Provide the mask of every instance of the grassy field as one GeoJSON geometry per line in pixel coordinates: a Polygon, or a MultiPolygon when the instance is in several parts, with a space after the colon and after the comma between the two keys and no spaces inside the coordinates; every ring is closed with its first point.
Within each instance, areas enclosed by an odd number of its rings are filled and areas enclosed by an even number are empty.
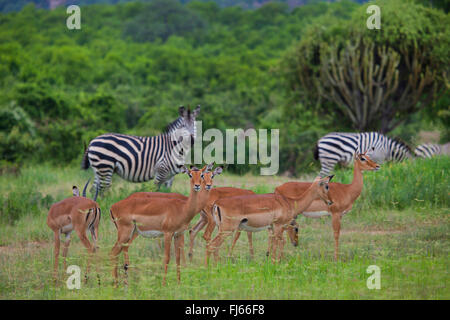
{"type": "MultiPolygon", "coordinates": [[[[353,210],[343,218],[341,242],[341,259],[337,262],[333,261],[333,238],[330,218],[314,219],[299,217],[300,231],[300,245],[296,249],[287,243],[285,260],[276,265],[266,259],[267,232],[259,232],[254,235],[255,259],[250,261],[246,236],[244,234],[238,242],[233,257],[226,258],[229,240],[221,251],[222,259],[218,265],[203,266],[205,243],[198,235],[193,261],[182,268],[182,284],[177,284],[173,256],[170,264],[167,287],[162,287],[162,253],[157,241],[138,237],[130,248],[129,285],[113,289],[108,254],[116,239],[116,231],[107,214],[110,205],[134,192],[151,189],[153,184],[132,184],[115,177],[112,190],[99,200],[103,213],[100,229],[100,242],[99,263],[92,269],[90,281],[78,290],[68,290],[64,283],[67,278],[60,265],[61,284],[55,287],[51,275],[53,259],[53,234],[46,224],[47,209],[54,202],[70,196],[72,184],[82,187],[92,172],[82,172],[76,168],[56,168],[45,165],[24,168],[18,176],[0,175],[0,299],[450,299],[448,264],[450,226],[449,219],[449,157],[383,166],[382,171],[365,173],[365,187],[353,210]],[[372,264],[381,268],[381,290],[369,290],[365,284],[370,275],[365,271],[372,264]],[[96,266],[100,275],[101,285],[95,280],[96,266]]],[[[232,186],[248,188],[260,193],[271,192],[278,185],[291,179],[283,177],[232,176],[225,174],[214,179],[217,186],[232,186]]],[[[67,264],[79,265],[84,270],[87,254],[74,233],[67,264]]],[[[187,176],[177,175],[172,191],[188,194],[187,176]]],[[[353,173],[351,169],[338,171],[334,181],[349,182],[353,173]]],[[[299,180],[311,180],[313,176],[306,176],[299,180]]]]}

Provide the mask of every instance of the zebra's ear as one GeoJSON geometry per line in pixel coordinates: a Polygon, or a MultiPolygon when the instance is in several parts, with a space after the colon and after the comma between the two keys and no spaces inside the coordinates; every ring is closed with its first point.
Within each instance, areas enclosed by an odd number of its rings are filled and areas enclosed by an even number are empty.
{"type": "Polygon", "coordinates": [[[182,117],[186,117],[187,115],[187,111],[185,107],[184,106],[180,106],[179,109],[179,115],[182,117]]]}
{"type": "Polygon", "coordinates": [[[192,114],[193,118],[195,118],[199,115],[200,111],[200,105],[196,105],[198,106],[193,110],[192,114]]]}

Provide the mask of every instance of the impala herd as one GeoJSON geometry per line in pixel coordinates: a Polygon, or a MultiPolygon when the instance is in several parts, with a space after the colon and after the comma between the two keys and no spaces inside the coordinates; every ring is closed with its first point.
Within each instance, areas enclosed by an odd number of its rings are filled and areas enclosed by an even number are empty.
{"type": "MultiPolygon", "coordinates": [[[[334,176],[318,177],[312,182],[288,182],[277,187],[274,193],[256,194],[253,191],[230,187],[213,188],[213,178],[222,173],[223,168],[219,166],[213,169],[214,164],[210,164],[200,169],[196,167],[187,168],[183,165],[182,172],[190,177],[190,193],[188,197],[177,193],[137,192],[111,206],[110,217],[117,231],[117,240],[109,254],[113,265],[112,273],[116,287],[118,283],[117,261],[120,253],[124,253],[124,269],[126,274],[130,264],[128,250],[134,239],[140,235],[149,238],[164,238],[164,267],[163,286],[166,282],[166,277],[171,254],[171,246],[173,240],[177,269],[177,279],[180,283],[180,263],[185,263],[184,248],[184,232],[189,230],[190,243],[188,255],[191,261],[194,251],[194,240],[199,231],[206,227],[203,238],[206,242],[205,265],[211,256],[217,261],[219,257],[219,250],[225,239],[234,233],[234,238],[229,254],[231,254],[242,230],[247,232],[251,256],[253,257],[252,233],[264,230],[268,230],[268,247],[267,254],[275,264],[283,258],[284,236],[285,231],[294,247],[298,245],[298,226],[296,219],[299,214],[309,217],[331,216],[335,242],[334,258],[338,260],[338,249],[341,219],[343,215],[350,211],[354,202],[359,196],[363,187],[363,171],[377,170],[381,168],[365,154],[354,155],[354,172],[353,181],[349,184],[334,183],[330,181],[334,176]],[[191,221],[200,212],[200,218],[193,227],[189,228],[191,221]],[[212,240],[212,234],[217,225],[217,234],[212,240]]],[[[81,197],[77,188],[73,186],[73,196],[56,203],[51,207],[48,215],[47,224],[54,232],[55,245],[54,278],[58,277],[58,262],[61,234],[65,235],[63,254],[65,269],[71,231],[75,230],[83,245],[87,248],[89,255],[86,276],[88,272],[92,254],[96,251],[96,244],[101,211],[96,201],[98,189],[93,200],[86,198],[87,181],[81,197]],[[92,234],[92,244],[86,234],[88,230],[92,234]]]]}

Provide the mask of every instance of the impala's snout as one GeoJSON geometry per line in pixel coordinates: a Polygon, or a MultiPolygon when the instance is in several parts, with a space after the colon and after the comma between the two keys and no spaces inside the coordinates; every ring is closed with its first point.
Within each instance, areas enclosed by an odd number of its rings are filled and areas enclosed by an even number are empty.
{"type": "Polygon", "coordinates": [[[327,201],[327,203],[330,207],[333,203],[333,201],[327,201]]]}
{"type": "Polygon", "coordinates": [[[380,165],[377,165],[374,170],[377,171],[381,168],[380,165]]]}
{"type": "Polygon", "coordinates": [[[194,190],[196,191],[200,191],[201,187],[199,184],[195,184],[194,186],[194,190]]]}
{"type": "Polygon", "coordinates": [[[295,247],[298,247],[298,243],[294,241],[292,241],[292,245],[295,247]]]}
{"type": "Polygon", "coordinates": [[[205,184],[205,188],[207,191],[211,190],[212,186],[212,184],[207,184],[206,186],[205,184]]]}

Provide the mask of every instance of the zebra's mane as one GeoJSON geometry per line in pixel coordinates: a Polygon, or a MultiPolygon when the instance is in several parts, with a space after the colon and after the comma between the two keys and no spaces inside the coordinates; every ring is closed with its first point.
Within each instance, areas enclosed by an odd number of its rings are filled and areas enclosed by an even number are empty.
{"type": "Polygon", "coordinates": [[[184,119],[181,117],[179,117],[171,123],[166,126],[166,128],[162,131],[165,133],[169,133],[176,129],[180,128],[181,127],[184,125],[184,119]]]}

